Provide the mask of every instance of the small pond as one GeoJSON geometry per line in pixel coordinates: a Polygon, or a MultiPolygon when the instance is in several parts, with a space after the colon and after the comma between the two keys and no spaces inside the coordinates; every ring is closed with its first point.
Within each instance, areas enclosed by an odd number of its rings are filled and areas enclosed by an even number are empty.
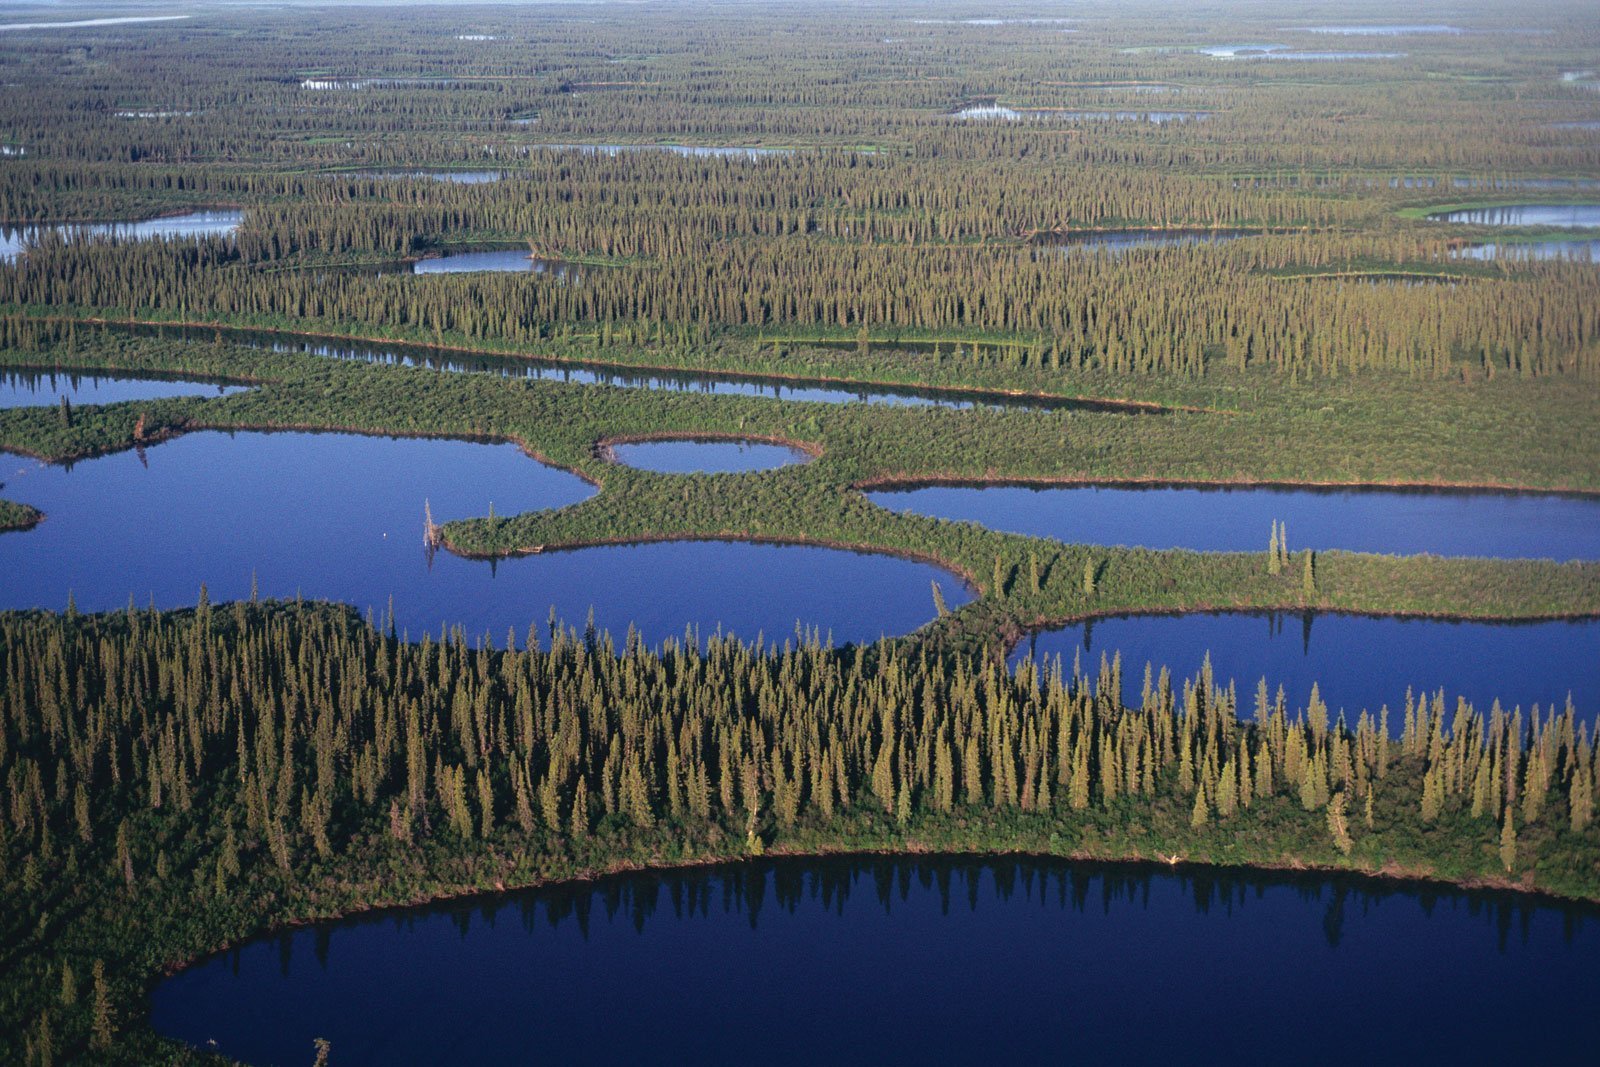
{"type": "Polygon", "coordinates": [[[331,434],[206,432],[187,435],[139,453],[121,453],[62,468],[0,453],[0,494],[43,510],[46,520],[32,530],[0,534],[0,609],[64,608],[71,592],[80,610],[111,610],[152,601],[160,607],[194,604],[202,581],[215,601],[248,597],[254,571],[262,596],[337,600],[382,614],[392,595],[398,624],[414,638],[445,623],[502,641],[510,628],[543,627],[552,607],[567,624],[581,627],[592,607],[597,625],[621,640],[632,622],[650,644],[682,635],[687,625],[779,640],[794,635],[797,620],[843,643],[909,632],[936,616],[930,585],[937,580],[952,607],[971,598],[961,581],[941,569],[897,558],[812,547],[716,542],[680,542],[549,552],[491,563],[424,548],[424,502],[437,521],[567,506],[591,497],[595,488],[569,473],[539,464],[514,446],[331,434]]]}
{"type": "Polygon", "coordinates": [[[568,143],[564,144],[545,144],[530,146],[536,149],[560,152],[574,152],[612,156],[626,153],[645,152],[665,152],[682,156],[755,160],[765,157],[792,154],[793,149],[744,146],[732,146],[673,144],[590,144],[568,143]]]}
{"type": "Polygon", "coordinates": [[[1281,488],[934,486],[907,490],[873,492],[867,496],[882,507],[952,520],[976,522],[997,530],[1083,543],[1219,551],[1267,551],[1272,522],[1286,523],[1290,548],[1336,549],[1403,555],[1422,554],[1511,558],[1600,559],[1600,498],[1529,494],[1366,490],[1314,490],[1281,488]]]}
{"type": "Polygon", "coordinates": [[[1600,227],[1600,204],[1522,204],[1462,209],[1429,214],[1429,220],[1491,226],[1536,226],[1589,228],[1600,227]]]}
{"type": "Polygon", "coordinates": [[[1362,1038],[1393,1062],[1580,1063],[1593,1051],[1592,1008],[1600,993],[1600,917],[1591,909],[1496,894],[1319,876],[1066,863],[1047,859],[766,860],[695,871],[645,874],[373,916],[264,937],[161,982],[151,994],[156,1032],[259,1065],[309,1064],[313,1038],[331,1040],[332,1062],[347,1066],[455,1063],[735,1063],[759,1047],[762,1064],[1052,1063],[1070,1048],[1072,1062],[1173,1064],[1191,1061],[1201,1040],[1207,1061],[1244,1064],[1313,1063],[1345,1063],[1356,1018],[1362,1038]],[[1470,1025],[1483,1017],[1518,1025],[1470,1025]]]}
{"type": "Polygon", "coordinates": [[[1196,675],[1208,652],[1217,678],[1237,682],[1242,715],[1252,715],[1256,682],[1264,676],[1273,692],[1282,684],[1291,706],[1305,707],[1314,682],[1328,706],[1355,714],[1388,705],[1392,730],[1400,729],[1407,687],[1419,693],[1445,688],[1449,709],[1461,695],[1485,712],[1496,697],[1505,705],[1561,707],[1570,693],[1581,716],[1593,723],[1600,711],[1600,622],[1592,620],[1502,624],[1339,615],[1233,613],[1114,617],[1043,632],[1025,639],[1012,654],[1014,663],[1030,653],[1041,663],[1059,658],[1069,675],[1076,657],[1090,677],[1097,673],[1101,657],[1121,654],[1124,698],[1139,702],[1145,663],[1170,667],[1175,679],[1196,675]]]}
{"type": "Polygon", "coordinates": [[[737,473],[765,471],[808,462],[812,457],[801,449],[785,445],[745,440],[662,439],[647,441],[618,443],[605,446],[604,453],[613,461],[630,467],[661,473],[737,473]]]}
{"type": "Polygon", "coordinates": [[[175,239],[231,235],[239,228],[243,211],[230,209],[214,209],[140,220],[103,223],[67,223],[44,226],[0,227],[0,261],[13,258],[46,232],[58,233],[69,239],[84,237],[124,240],[175,239]]]}
{"type": "Polygon", "coordinates": [[[387,180],[432,180],[452,184],[473,185],[494,183],[504,179],[504,171],[494,170],[415,169],[406,170],[329,172],[328,176],[335,178],[387,180]]]}
{"type": "Polygon", "coordinates": [[[502,272],[548,274],[559,279],[581,279],[583,267],[565,261],[532,256],[525,247],[512,250],[451,252],[418,260],[411,265],[411,272],[419,275],[445,273],[502,272]]]}
{"type": "Polygon", "coordinates": [[[58,405],[63,395],[72,406],[108,404],[136,400],[147,400],[191,396],[223,396],[242,391],[247,387],[174,378],[156,378],[104,372],[62,371],[0,368],[0,409],[58,405]]]}
{"type": "Polygon", "coordinates": [[[1456,250],[1454,254],[1459,257],[1483,260],[1503,259],[1508,260],[1538,260],[1553,259],[1600,263],[1600,239],[1585,240],[1568,240],[1517,242],[1491,242],[1473,245],[1456,250]]]}

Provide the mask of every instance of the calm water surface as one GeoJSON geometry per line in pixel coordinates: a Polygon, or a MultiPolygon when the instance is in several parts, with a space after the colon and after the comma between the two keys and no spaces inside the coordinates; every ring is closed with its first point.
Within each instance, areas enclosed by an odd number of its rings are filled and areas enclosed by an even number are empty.
{"type": "Polygon", "coordinates": [[[410,266],[413,274],[488,272],[519,272],[545,274],[564,279],[581,277],[581,267],[564,261],[530,256],[526,248],[512,250],[456,252],[418,260],[410,266]]]}
{"type": "Polygon", "coordinates": [[[160,607],[193,604],[203,581],[213,601],[247,597],[254,570],[263,596],[324,598],[382,612],[392,594],[398,625],[414,638],[445,623],[502,640],[510,627],[522,636],[532,622],[543,626],[552,606],[567,623],[581,626],[592,606],[598,626],[621,638],[633,622],[649,644],[683,635],[686,624],[781,640],[794,634],[797,620],[843,643],[908,632],[934,618],[931,583],[937,580],[951,606],[971,599],[961,582],[943,570],[905,560],[809,547],[687,542],[550,552],[489,564],[423,548],[424,500],[438,522],[490,513],[504,515],[577,503],[596,491],[574,475],[541,465],[513,446],[323,434],[191,434],[148,450],[105,457],[63,468],[0,454],[3,495],[44,510],[47,519],[32,531],[0,533],[0,609],[64,608],[70,590],[81,610],[108,610],[152,600],[160,607]]]}
{"type": "Polygon", "coordinates": [[[1265,488],[1240,489],[992,486],[988,487],[937,486],[917,489],[868,493],[869,499],[884,507],[945,519],[976,522],[997,530],[1080,543],[1219,551],[1267,551],[1273,521],[1287,524],[1290,549],[1334,549],[1402,555],[1423,554],[1513,558],[1600,559],[1600,499],[1528,494],[1300,490],[1265,488]]]}
{"type": "Polygon", "coordinates": [[[1526,204],[1479,208],[1473,208],[1430,214],[1428,218],[1438,221],[1494,226],[1538,226],[1590,228],[1600,226],[1600,204],[1553,205],[1549,204],[1526,204]]]}
{"type": "Polygon", "coordinates": [[[155,1031],[258,1064],[308,1064],[314,1037],[328,1038],[336,1064],[731,1063],[752,1059],[775,1064],[1095,1063],[1349,1063],[1352,1039],[1394,1063],[1588,1063],[1594,1002],[1600,995],[1600,920],[1594,912],[1496,895],[1333,879],[1222,872],[1171,872],[1026,860],[792,861],[614,879],[588,885],[378,916],[261,939],[162,982],[151,993],[155,1031]]]}
{"type": "Polygon", "coordinates": [[[734,473],[763,471],[808,462],[811,458],[806,452],[790,446],[752,441],[706,441],[685,439],[616,444],[608,449],[618,463],[646,470],[664,473],[734,473]]]}
{"type": "Polygon", "coordinates": [[[1590,240],[1521,242],[1492,242],[1474,245],[1457,250],[1454,254],[1460,257],[1483,260],[1504,259],[1514,260],[1521,259],[1534,260],[1555,259],[1582,262],[1600,263],[1600,238],[1590,240]]]}
{"type": "Polygon", "coordinates": [[[68,223],[44,226],[10,227],[0,226],[0,261],[12,259],[47,232],[61,234],[69,239],[84,237],[103,237],[121,240],[174,239],[230,235],[238,229],[242,219],[242,211],[229,209],[199,211],[135,221],[100,223],[68,223]]]}
{"type": "Polygon", "coordinates": [[[1401,725],[1406,690],[1433,692],[1444,687],[1451,709],[1458,694],[1486,711],[1496,698],[1506,705],[1562,707],[1569,693],[1581,715],[1592,722],[1600,710],[1600,623],[1592,620],[1501,624],[1395,619],[1345,615],[1234,614],[1115,617],[1041,633],[1024,640],[1013,653],[1014,664],[1030,654],[1041,664],[1059,659],[1069,675],[1076,660],[1088,676],[1097,674],[1101,658],[1122,654],[1124,698],[1138,704],[1145,663],[1169,667],[1175,679],[1196,675],[1208,653],[1217,677],[1237,682],[1242,715],[1252,714],[1256,682],[1265,676],[1273,693],[1281,683],[1291,707],[1305,707],[1314,682],[1326,704],[1352,712],[1389,706],[1394,730],[1401,725]]]}
{"type": "Polygon", "coordinates": [[[57,405],[63,395],[74,406],[191,396],[223,396],[243,391],[246,387],[179,379],[164,379],[96,373],[7,369],[0,369],[0,409],[8,408],[57,405]]]}

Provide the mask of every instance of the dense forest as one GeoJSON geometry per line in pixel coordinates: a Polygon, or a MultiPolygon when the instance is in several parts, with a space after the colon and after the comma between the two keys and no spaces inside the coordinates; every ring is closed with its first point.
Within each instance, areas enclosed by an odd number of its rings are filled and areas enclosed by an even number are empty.
{"type": "Polygon", "coordinates": [[[37,1062],[116,1047],[136,1061],[155,1048],[137,1009],[145,977],[261,928],[372,906],[540,882],[640,864],[680,864],[768,853],[894,849],[1026,852],[1280,866],[1320,865],[1488,884],[1519,884],[1596,900],[1595,746],[1575,709],[1476,709],[1429,694],[1397,694],[1394,708],[1335,720],[1321,701],[1290,709],[1265,681],[1244,697],[1204,673],[1187,681],[1147,670],[1139,706],[1120,706],[1119,661],[1087,678],[883,647],[835,651],[811,644],[758,649],[723,640],[651,650],[551,624],[474,646],[461,634],[409,643],[336,609],[281,603],[210,605],[188,612],[0,616],[1,764],[7,785],[0,853],[6,885],[3,986],[7,1059],[37,1062]]]}

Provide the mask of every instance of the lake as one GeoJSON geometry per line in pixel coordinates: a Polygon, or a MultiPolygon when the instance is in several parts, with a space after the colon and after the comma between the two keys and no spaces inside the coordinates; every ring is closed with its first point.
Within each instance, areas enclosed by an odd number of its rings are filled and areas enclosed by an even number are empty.
{"type": "Polygon", "coordinates": [[[1124,699],[1140,702],[1144,665],[1169,666],[1176,680],[1197,674],[1208,652],[1217,677],[1237,682],[1243,716],[1252,715],[1256,682],[1265,676],[1273,693],[1281,683],[1291,707],[1305,707],[1314,681],[1328,706],[1356,713],[1390,707],[1392,730],[1401,727],[1406,689],[1430,693],[1444,686],[1450,709],[1461,695],[1485,712],[1496,697],[1505,705],[1560,707],[1570,693],[1582,717],[1592,722],[1600,708],[1600,623],[1594,620],[1504,624],[1399,619],[1335,614],[1231,613],[1113,617],[1042,632],[1025,639],[1012,654],[1013,664],[1030,654],[1042,664],[1059,658],[1069,675],[1076,657],[1090,677],[1097,673],[1101,657],[1122,654],[1124,699]]]}
{"type": "Polygon", "coordinates": [[[242,211],[231,209],[211,209],[141,220],[100,223],[70,223],[16,227],[0,226],[0,261],[11,260],[46,233],[57,233],[69,239],[85,237],[123,240],[182,239],[210,236],[229,236],[237,230],[242,220],[242,211]]]}
{"type": "Polygon", "coordinates": [[[813,457],[800,449],[784,445],[753,441],[730,441],[675,439],[611,444],[604,449],[612,461],[628,466],[660,473],[743,473],[764,471],[807,462],[813,457]]]}
{"type": "Polygon", "coordinates": [[[1427,218],[1436,221],[1492,226],[1540,226],[1578,228],[1600,227],[1600,204],[1522,204],[1489,207],[1469,208],[1431,214],[1427,218]]]}
{"type": "Polygon", "coordinates": [[[1600,559],[1600,498],[1542,494],[1265,488],[956,486],[870,492],[867,497],[882,507],[950,520],[975,522],[997,530],[1081,543],[1219,551],[1267,551],[1273,521],[1286,523],[1290,549],[1335,549],[1403,555],[1481,556],[1507,558],[1600,559]]]}
{"type": "MultiPolygon", "coordinates": [[[[713,395],[757,396],[796,402],[855,403],[971,409],[977,407],[1013,410],[1125,410],[1097,402],[883,386],[854,386],[801,379],[788,381],[728,374],[620,369],[581,362],[470,355],[399,344],[378,345],[347,341],[292,337],[257,331],[221,330],[224,340],[278,352],[300,352],[324,357],[393,365],[422,366],[448,373],[486,373],[509,377],[713,395]]],[[[168,326],[146,327],[111,326],[106,328],[148,336],[177,338],[210,342],[220,334],[213,328],[168,326]]]]}
{"type": "Polygon", "coordinates": [[[313,1037],[327,1038],[337,1064],[538,1063],[735,1063],[759,1053],[761,1063],[1183,1063],[1197,1059],[1238,1064],[1347,1063],[1353,1039],[1392,1062],[1586,1063],[1593,1046],[1592,1007],[1600,993],[1600,921],[1594,910],[1488,893],[1333,877],[1002,859],[766,860],[687,872],[644,874],[366,917],[258,939],[159,983],[150,994],[156,1032],[262,1066],[309,1063],[313,1037]],[[1531,1026],[1472,1026],[1480,1018],[1539,1020],[1531,1026]]]}
{"type": "Polygon", "coordinates": [[[64,395],[72,406],[108,404],[134,400],[149,400],[189,396],[223,396],[242,391],[247,387],[180,379],[154,378],[97,372],[59,371],[0,368],[0,409],[39,406],[56,406],[64,395]]]}
{"type": "Polygon", "coordinates": [[[60,467],[0,453],[4,497],[36,506],[47,518],[33,530],[0,534],[0,609],[65,608],[70,590],[80,610],[110,610],[153,600],[159,608],[194,604],[202,581],[214,601],[247,598],[255,572],[262,596],[337,600],[382,613],[392,594],[398,625],[414,638],[445,623],[502,641],[509,628],[543,627],[552,606],[567,624],[581,627],[592,606],[598,626],[621,640],[632,622],[652,645],[695,626],[708,635],[719,625],[748,639],[791,637],[799,620],[842,643],[910,632],[936,616],[930,583],[937,580],[952,607],[972,597],[958,578],[938,568],[897,558],[812,547],[715,542],[679,542],[551,552],[488,563],[424,549],[424,501],[438,522],[493,513],[503,516],[578,503],[596,491],[576,476],[538,463],[512,445],[323,434],[202,432],[149,448],[60,467]]]}

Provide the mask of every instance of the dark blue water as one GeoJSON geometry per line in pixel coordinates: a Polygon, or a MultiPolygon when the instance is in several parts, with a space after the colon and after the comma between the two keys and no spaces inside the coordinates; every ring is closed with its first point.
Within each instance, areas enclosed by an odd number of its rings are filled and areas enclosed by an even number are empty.
{"type": "Polygon", "coordinates": [[[567,623],[581,626],[592,606],[598,626],[621,639],[633,622],[649,644],[683,635],[687,625],[779,640],[794,635],[797,621],[843,643],[909,632],[935,617],[930,583],[937,580],[952,607],[971,598],[958,579],[932,566],[894,558],[807,547],[690,542],[552,552],[489,564],[423,548],[424,501],[438,522],[493,513],[502,516],[577,503],[596,491],[574,475],[538,464],[514,446],[324,434],[210,433],[192,434],[138,453],[122,453],[63,468],[0,454],[3,495],[40,508],[46,520],[31,531],[0,534],[0,608],[64,608],[70,590],[80,610],[107,610],[152,600],[160,607],[193,604],[203,581],[213,601],[247,597],[254,570],[263,596],[330,599],[382,612],[393,595],[398,625],[414,638],[447,622],[501,641],[513,626],[521,639],[531,622],[543,627],[552,606],[567,623]]]}
{"type": "Polygon", "coordinates": [[[1073,487],[1046,488],[937,486],[911,490],[868,493],[869,499],[887,508],[952,520],[976,522],[993,529],[1078,543],[1219,551],[1267,551],[1274,520],[1287,525],[1289,549],[1340,549],[1401,555],[1422,554],[1511,558],[1600,559],[1600,499],[1526,494],[1359,491],[1317,491],[1263,488],[1236,489],[1073,487]]]}
{"type": "Polygon", "coordinates": [[[1406,690],[1431,693],[1443,687],[1451,710],[1460,695],[1485,712],[1496,698],[1506,707],[1563,707],[1569,693],[1582,716],[1593,721],[1600,710],[1600,623],[1594,620],[1501,624],[1396,619],[1346,615],[1303,615],[1234,613],[1109,618],[1040,633],[1024,640],[1012,654],[1013,664],[1030,654],[1040,663],[1060,661],[1068,675],[1079,661],[1086,676],[1096,676],[1101,659],[1121,654],[1124,699],[1139,703],[1145,663],[1169,667],[1176,681],[1197,675],[1208,653],[1217,678],[1236,682],[1243,717],[1252,715],[1257,681],[1265,677],[1273,695],[1281,684],[1291,707],[1305,708],[1314,682],[1327,705],[1352,713],[1390,707],[1392,729],[1402,724],[1406,690]]]}
{"type": "Polygon", "coordinates": [[[1542,203],[1466,209],[1432,214],[1428,218],[1439,221],[1495,226],[1539,226],[1562,227],[1600,227],[1600,204],[1546,205],[1542,203]]]}
{"type": "Polygon", "coordinates": [[[750,441],[662,440],[611,445],[608,450],[616,462],[645,470],[664,473],[733,473],[763,471],[807,462],[811,457],[803,451],[789,446],[750,441]]]}
{"type": "Polygon", "coordinates": [[[308,1064],[315,1036],[331,1040],[331,1062],[341,1065],[735,1063],[791,1064],[1114,1063],[1346,1064],[1363,1058],[1395,1063],[1587,1063],[1593,1054],[1593,1006],[1600,994],[1600,920],[1594,912],[1493,895],[1322,878],[1078,865],[1033,860],[788,861],[676,874],[649,875],[358,920],[258,941],[162,982],[151,994],[156,1032],[260,1065],[308,1064]]]}
{"type": "Polygon", "coordinates": [[[58,405],[63,395],[74,406],[189,396],[221,396],[242,391],[245,387],[178,379],[157,379],[95,373],[7,369],[0,369],[0,409],[22,407],[58,405]]]}

